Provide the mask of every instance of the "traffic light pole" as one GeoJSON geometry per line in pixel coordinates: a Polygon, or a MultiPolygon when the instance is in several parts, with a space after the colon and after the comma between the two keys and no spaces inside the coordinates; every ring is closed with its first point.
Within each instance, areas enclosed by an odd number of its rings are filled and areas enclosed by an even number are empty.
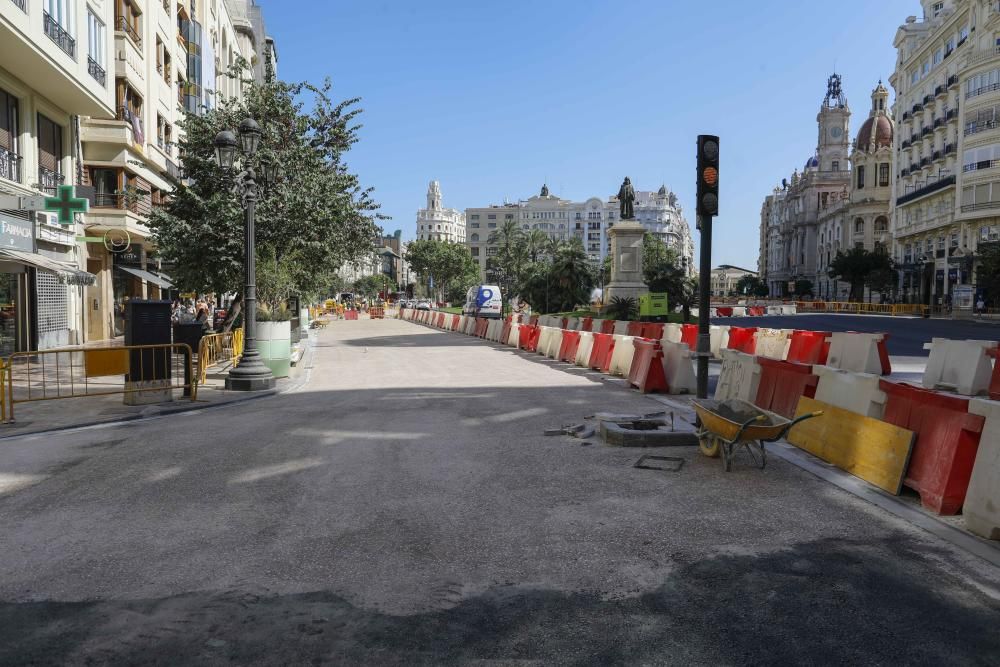
{"type": "Polygon", "coordinates": [[[710,288],[711,268],[712,216],[700,215],[697,218],[700,234],[699,307],[697,350],[697,398],[708,398],[708,376],[710,349],[710,288]]]}

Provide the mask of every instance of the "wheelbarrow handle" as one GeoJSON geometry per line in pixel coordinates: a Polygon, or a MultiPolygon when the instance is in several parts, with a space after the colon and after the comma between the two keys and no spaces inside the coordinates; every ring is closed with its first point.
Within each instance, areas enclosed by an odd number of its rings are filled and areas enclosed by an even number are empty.
{"type": "Polygon", "coordinates": [[[816,417],[822,416],[825,412],[821,410],[804,414],[795,419],[789,423],[788,427],[789,429],[793,426],[805,420],[816,417]]]}

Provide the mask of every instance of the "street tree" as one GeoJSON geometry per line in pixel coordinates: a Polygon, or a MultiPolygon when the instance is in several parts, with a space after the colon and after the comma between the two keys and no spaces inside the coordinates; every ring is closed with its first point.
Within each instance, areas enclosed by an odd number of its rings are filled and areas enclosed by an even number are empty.
{"type": "MultiPolygon", "coordinates": [[[[329,81],[317,86],[308,83],[258,82],[244,78],[245,63],[238,64],[228,75],[240,79],[246,94],[240,99],[230,98],[201,114],[186,114],[181,122],[184,133],[179,143],[187,178],[176,185],[165,207],[154,209],[147,222],[161,257],[172,264],[174,283],[184,291],[242,292],[244,253],[243,210],[235,185],[238,174],[222,169],[214,160],[214,139],[220,130],[236,128],[245,117],[257,119],[263,132],[254,163],[240,166],[255,168],[259,177],[263,163],[277,164],[280,180],[268,188],[259,187],[256,214],[256,243],[258,270],[280,265],[282,289],[306,298],[317,297],[331,286],[337,267],[370,251],[378,231],[376,220],[384,219],[372,194],[348,168],[344,156],[358,140],[358,98],[334,102],[329,81]]],[[[272,299],[264,289],[259,295],[263,303],[272,299]]]]}
{"type": "Polygon", "coordinates": [[[869,279],[870,274],[881,272],[884,280],[885,272],[894,271],[893,263],[888,254],[881,250],[873,252],[860,247],[850,248],[847,252],[839,251],[831,263],[828,272],[829,278],[846,281],[850,286],[850,300],[856,302],[862,301],[864,288],[869,279]]]}
{"type": "Polygon", "coordinates": [[[766,283],[756,276],[747,274],[740,278],[736,284],[736,291],[738,295],[743,296],[766,297],[769,293],[766,283]]]}
{"type": "MultiPolygon", "coordinates": [[[[529,261],[528,239],[515,220],[507,220],[489,236],[489,244],[495,248],[495,255],[487,259],[486,268],[486,277],[500,287],[505,301],[511,296],[516,287],[524,278],[529,261]]],[[[540,246],[533,251],[539,254],[543,251],[540,246]]],[[[536,235],[536,243],[541,243],[540,239],[536,235]]]]}
{"type": "Polygon", "coordinates": [[[421,276],[423,284],[428,286],[428,293],[436,293],[441,296],[450,296],[457,292],[463,293],[478,279],[478,268],[466,245],[445,241],[428,239],[414,241],[409,244],[406,253],[406,258],[414,272],[421,276]]]}
{"type": "Polygon", "coordinates": [[[980,243],[978,250],[979,265],[977,269],[977,284],[986,291],[986,301],[993,307],[1000,306],[1000,243],[993,242],[991,243],[980,243]]]}

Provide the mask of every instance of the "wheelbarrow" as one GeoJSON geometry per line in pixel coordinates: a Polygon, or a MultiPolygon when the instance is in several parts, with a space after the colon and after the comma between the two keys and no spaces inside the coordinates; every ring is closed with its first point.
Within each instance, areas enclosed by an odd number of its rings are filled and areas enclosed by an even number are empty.
{"type": "Polygon", "coordinates": [[[696,432],[700,450],[704,455],[714,458],[722,456],[725,471],[731,471],[733,458],[742,445],[756,465],[763,469],[766,465],[765,443],[783,439],[789,430],[799,422],[821,415],[822,411],[805,414],[793,420],[755,406],[748,402],[740,400],[727,400],[723,401],[696,399],[693,403],[700,425],[696,432]]]}

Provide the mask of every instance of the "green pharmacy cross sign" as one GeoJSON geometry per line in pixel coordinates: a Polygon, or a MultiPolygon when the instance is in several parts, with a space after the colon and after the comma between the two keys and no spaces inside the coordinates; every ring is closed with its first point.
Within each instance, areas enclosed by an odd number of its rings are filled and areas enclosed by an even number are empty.
{"type": "Polygon", "coordinates": [[[58,223],[65,225],[71,225],[74,221],[74,213],[86,213],[89,209],[89,200],[84,198],[79,198],[75,197],[75,187],[71,185],[62,185],[58,187],[58,196],[54,197],[48,197],[44,198],[45,211],[54,212],[58,214],[58,223]]]}

